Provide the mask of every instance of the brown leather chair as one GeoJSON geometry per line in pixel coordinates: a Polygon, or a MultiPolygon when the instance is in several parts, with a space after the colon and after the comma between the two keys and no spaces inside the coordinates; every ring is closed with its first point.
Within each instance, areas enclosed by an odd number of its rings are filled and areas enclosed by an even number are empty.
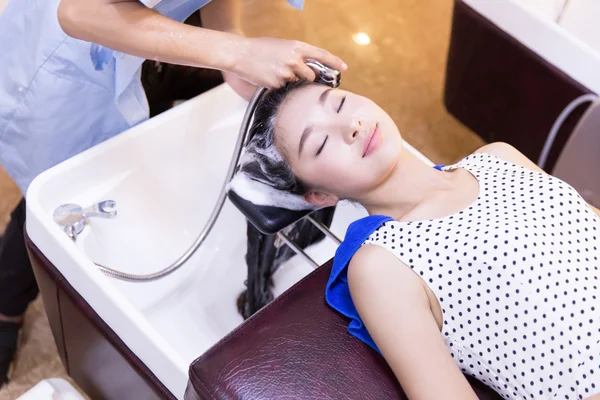
{"type": "MultiPolygon", "coordinates": [[[[244,323],[190,365],[190,378],[185,396],[185,400],[230,399],[266,400],[289,399],[355,399],[359,400],[380,399],[406,399],[398,382],[383,358],[357,339],[347,333],[347,320],[328,306],[324,298],[324,290],[331,268],[330,261],[298,283],[244,323]]],[[[480,399],[496,400],[501,398],[494,392],[476,380],[469,380],[480,399]]]]}

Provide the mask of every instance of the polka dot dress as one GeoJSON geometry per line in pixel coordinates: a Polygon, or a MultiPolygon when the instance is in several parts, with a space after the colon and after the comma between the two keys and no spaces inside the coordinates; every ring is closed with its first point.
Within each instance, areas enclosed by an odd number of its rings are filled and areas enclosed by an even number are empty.
{"type": "Polygon", "coordinates": [[[506,162],[488,154],[476,153],[445,169],[465,168],[479,180],[480,194],[471,207],[447,217],[417,222],[386,222],[364,243],[383,246],[420,275],[439,300],[443,314],[443,336],[449,351],[463,372],[477,378],[494,389],[505,399],[584,399],[600,392],[600,315],[599,248],[600,220],[573,188],[559,179],[506,162]]]}

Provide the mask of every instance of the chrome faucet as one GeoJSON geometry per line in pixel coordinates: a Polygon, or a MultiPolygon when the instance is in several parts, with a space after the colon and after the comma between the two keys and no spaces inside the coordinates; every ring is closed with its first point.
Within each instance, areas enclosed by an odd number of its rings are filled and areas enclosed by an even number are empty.
{"type": "Polygon", "coordinates": [[[80,206],[76,204],[64,204],[55,209],[53,216],[55,222],[62,227],[65,233],[74,241],[83,230],[85,226],[85,221],[90,218],[97,218],[112,219],[117,217],[116,202],[112,200],[105,200],[88,207],[84,209],[80,206]]]}
{"type": "Polygon", "coordinates": [[[338,70],[328,67],[316,60],[312,59],[307,59],[305,62],[307,66],[311,67],[317,74],[315,81],[336,88],[340,85],[341,79],[341,74],[338,70]]]}

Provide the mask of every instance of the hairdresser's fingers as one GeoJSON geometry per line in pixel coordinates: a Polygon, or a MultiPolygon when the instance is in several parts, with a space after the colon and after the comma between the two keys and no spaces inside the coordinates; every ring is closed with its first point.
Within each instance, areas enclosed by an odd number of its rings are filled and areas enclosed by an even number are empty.
{"type": "Polygon", "coordinates": [[[316,79],[316,74],[313,70],[313,69],[308,66],[304,63],[299,63],[295,69],[295,74],[298,79],[303,79],[312,82],[316,79]]]}
{"type": "Polygon", "coordinates": [[[311,58],[319,61],[329,67],[343,72],[347,69],[347,65],[338,57],[323,49],[309,45],[307,45],[303,53],[305,59],[311,58]]]}
{"type": "Polygon", "coordinates": [[[278,88],[283,86],[287,83],[292,81],[297,80],[296,73],[290,68],[286,66],[287,67],[283,67],[277,75],[277,82],[272,86],[270,87],[274,88],[278,88]]]}

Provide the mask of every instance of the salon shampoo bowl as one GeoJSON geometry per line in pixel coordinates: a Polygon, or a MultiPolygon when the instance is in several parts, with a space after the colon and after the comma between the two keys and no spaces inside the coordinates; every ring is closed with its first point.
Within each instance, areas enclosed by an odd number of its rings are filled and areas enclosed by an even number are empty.
{"type": "MultiPolygon", "coordinates": [[[[30,186],[27,195],[27,244],[60,356],[69,374],[91,398],[128,399],[182,398],[187,384],[189,364],[243,321],[236,308],[236,298],[243,291],[246,277],[246,221],[240,212],[227,202],[214,228],[200,249],[175,273],[156,281],[141,283],[121,281],[107,276],[97,268],[96,263],[131,273],[144,274],[155,272],[174,262],[189,248],[204,226],[221,190],[247,103],[236,95],[227,85],[221,85],[64,162],[39,175],[30,186]],[[73,203],[86,207],[102,200],[116,200],[117,217],[113,219],[90,219],[74,243],[53,220],[53,211],[62,204],[73,203]]],[[[295,256],[279,268],[274,278],[277,296],[313,269],[302,260],[295,256]]],[[[365,215],[364,209],[341,204],[332,224],[332,231],[343,238],[347,224],[365,215]]],[[[333,256],[335,245],[331,240],[324,240],[308,248],[308,253],[321,265],[333,256]]]]}
{"type": "MultiPolygon", "coordinates": [[[[563,109],[574,99],[588,93],[600,94],[600,2],[596,0],[455,0],[446,73],[444,102],[449,112],[488,142],[503,141],[513,145],[533,161],[538,161],[552,125],[563,109]]],[[[590,103],[577,108],[563,124],[550,149],[545,167],[546,171],[551,172],[575,126],[590,103]]]]}

